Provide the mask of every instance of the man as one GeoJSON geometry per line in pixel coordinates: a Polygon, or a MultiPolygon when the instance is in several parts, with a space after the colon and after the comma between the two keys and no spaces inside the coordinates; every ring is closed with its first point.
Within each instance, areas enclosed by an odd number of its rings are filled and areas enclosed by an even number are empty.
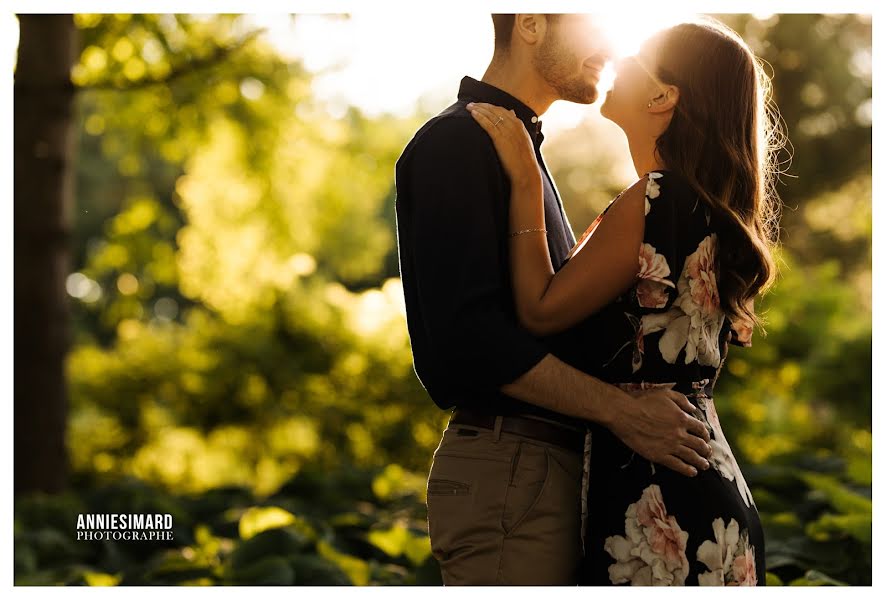
{"type": "Polygon", "coordinates": [[[687,414],[693,407],[683,395],[672,391],[650,391],[633,397],[575,369],[548,353],[544,343],[520,327],[514,312],[508,261],[508,219],[509,185],[490,138],[464,108],[468,102],[481,101],[506,107],[522,120],[533,142],[544,177],[545,216],[550,257],[558,270],[576,241],[541,155],[541,116],[556,99],[589,104],[597,98],[596,82],[608,56],[586,15],[493,15],[496,51],[481,81],[464,76],[456,102],[426,123],[408,144],[396,165],[398,247],[415,371],[437,407],[455,408],[433,459],[428,481],[428,525],[433,554],[440,564],[444,584],[575,585],[582,550],[582,479],[587,420],[604,425],[640,455],[691,476],[693,467],[704,468],[704,458],[680,446],[680,438],[693,433],[710,442],[705,425],[687,414]]]}

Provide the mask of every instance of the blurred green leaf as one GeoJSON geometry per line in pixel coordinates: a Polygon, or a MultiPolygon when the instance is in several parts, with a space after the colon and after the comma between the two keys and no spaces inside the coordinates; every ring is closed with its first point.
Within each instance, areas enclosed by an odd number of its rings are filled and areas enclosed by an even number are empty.
{"type": "Polygon", "coordinates": [[[245,540],[238,545],[231,555],[231,561],[233,569],[243,569],[248,565],[268,556],[281,556],[291,554],[297,554],[311,547],[312,543],[297,530],[290,528],[276,528],[263,531],[245,540]]]}
{"type": "Polygon", "coordinates": [[[347,555],[338,551],[324,540],[319,540],[317,547],[320,556],[336,564],[349,578],[353,585],[364,586],[369,584],[370,567],[367,562],[355,557],[347,555]]]}
{"type": "Polygon", "coordinates": [[[277,556],[270,556],[238,569],[232,570],[229,576],[231,583],[242,585],[292,585],[296,582],[293,568],[285,558],[277,556]]]}
{"type": "Polygon", "coordinates": [[[837,580],[819,571],[810,570],[801,578],[791,581],[789,585],[794,586],[821,586],[825,585],[842,586],[848,585],[845,583],[837,580]]]}
{"type": "Polygon", "coordinates": [[[87,585],[92,586],[114,586],[118,585],[121,579],[121,575],[110,574],[90,571],[85,573],[84,575],[87,585]]]}

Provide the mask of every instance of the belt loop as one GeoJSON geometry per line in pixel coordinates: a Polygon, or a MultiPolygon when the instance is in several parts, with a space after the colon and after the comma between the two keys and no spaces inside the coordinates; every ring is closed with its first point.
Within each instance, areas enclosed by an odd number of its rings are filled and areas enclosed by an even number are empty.
{"type": "Polygon", "coordinates": [[[502,415],[496,415],[494,426],[494,439],[497,443],[499,441],[501,432],[501,428],[503,417],[502,415]]]}

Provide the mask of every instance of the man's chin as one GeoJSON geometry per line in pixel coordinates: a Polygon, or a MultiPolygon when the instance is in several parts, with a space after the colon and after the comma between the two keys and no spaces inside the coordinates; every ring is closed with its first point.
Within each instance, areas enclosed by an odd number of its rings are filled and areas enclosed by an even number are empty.
{"type": "Polygon", "coordinates": [[[580,95],[573,95],[565,99],[571,102],[579,104],[589,105],[594,103],[599,97],[598,91],[594,87],[594,89],[587,91],[580,95]]]}
{"type": "Polygon", "coordinates": [[[599,98],[599,93],[596,85],[588,85],[587,81],[580,83],[574,80],[571,85],[561,86],[553,86],[558,93],[560,99],[569,102],[588,105],[593,103],[599,98]]]}

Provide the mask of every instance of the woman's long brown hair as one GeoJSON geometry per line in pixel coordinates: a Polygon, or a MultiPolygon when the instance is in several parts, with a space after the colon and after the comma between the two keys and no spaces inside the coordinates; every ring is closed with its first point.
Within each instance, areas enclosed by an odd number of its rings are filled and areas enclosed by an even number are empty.
{"type": "Polygon", "coordinates": [[[760,61],[737,34],[718,21],[711,19],[669,27],[649,40],[656,45],[658,79],[679,88],[679,100],[669,125],[657,141],[656,152],[664,165],[683,176],[712,209],[712,219],[717,219],[719,268],[718,289],[722,308],[730,319],[762,325],[750,301],[772,285],[777,270],[772,251],[778,242],[779,201],[775,188],[778,172],[778,153],[786,141],[771,95],[770,81],[760,61]]]}

